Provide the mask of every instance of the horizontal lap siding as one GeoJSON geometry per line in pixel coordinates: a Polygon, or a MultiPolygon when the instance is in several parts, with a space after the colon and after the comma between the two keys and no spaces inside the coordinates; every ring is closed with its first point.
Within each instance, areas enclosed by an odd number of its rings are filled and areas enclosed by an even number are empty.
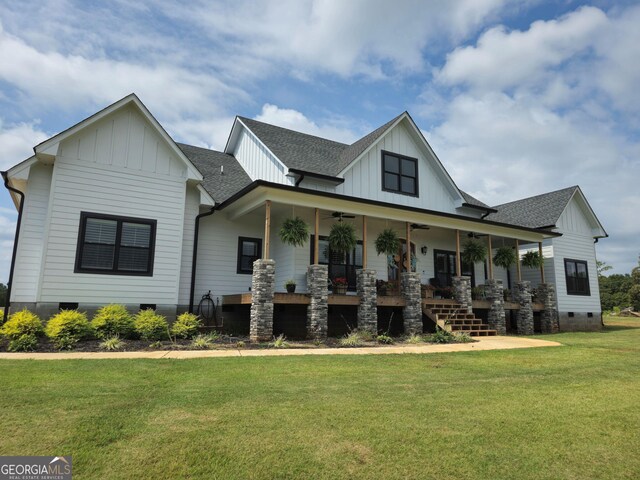
{"type": "Polygon", "coordinates": [[[49,223],[39,298],[39,302],[120,303],[176,304],[178,300],[179,281],[181,273],[185,217],[186,167],[155,130],[134,108],[128,108],[117,112],[62,142],[54,166],[49,223]],[[80,217],[82,211],[104,214],[157,220],[153,276],[110,275],[74,273],[80,217]]]}
{"type": "Polygon", "coordinates": [[[30,169],[23,211],[23,216],[14,273],[11,300],[15,302],[35,302],[37,298],[37,292],[40,275],[43,250],[52,174],[52,167],[39,164],[35,164],[30,169]]]}
{"type": "Polygon", "coordinates": [[[178,301],[180,305],[187,305],[189,301],[191,281],[191,273],[195,226],[195,219],[199,212],[200,194],[196,188],[191,187],[187,189],[187,193],[185,205],[183,231],[181,268],[180,272],[179,293],[179,299],[178,301]]]}
{"type": "Polygon", "coordinates": [[[200,224],[195,292],[194,301],[198,303],[202,295],[211,290],[213,295],[218,296],[248,292],[251,285],[251,274],[237,274],[238,236],[257,238],[263,238],[264,232],[264,213],[259,214],[254,213],[233,221],[228,220],[223,211],[208,217],[203,217],[200,224]]]}

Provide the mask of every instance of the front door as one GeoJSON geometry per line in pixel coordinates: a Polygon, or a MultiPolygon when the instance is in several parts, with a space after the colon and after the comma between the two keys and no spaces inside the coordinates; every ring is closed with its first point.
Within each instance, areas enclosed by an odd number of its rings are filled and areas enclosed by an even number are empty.
{"type": "MultiPolygon", "coordinates": [[[[434,250],[434,275],[436,286],[444,287],[448,287],[452,286],[452,277],[456,275],[456,253],[452,251],[434,250]]],[[[462,276],[470,276],[472,287],[475,287],[475,277],[473,265],[462,262],[462,276]]]]}

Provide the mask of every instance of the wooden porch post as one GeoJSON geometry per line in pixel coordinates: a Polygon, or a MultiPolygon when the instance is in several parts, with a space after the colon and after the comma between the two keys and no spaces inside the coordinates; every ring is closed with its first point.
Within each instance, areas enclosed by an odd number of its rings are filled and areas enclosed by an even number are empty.
{"type": "Polygon", "coordinates": [[[460,244],[460,231],[456,229],[456,276],[461,276],[461,263],[460,244]]]}
{"type": "Polygon", "coordinates": [[[492,239],[491,235],[488,235],[488,267],[489,279],[492,280],[494,279],[493,272],[492,251],[492,239]]]}
{"type": "Polygon", "coordinates": [[[522,281],[521,274],[521,267],[519,253],[519,240],[515,238],[516,258],[516,267],[518,283],[522,281]]]}
{"type": "Polygon", "coordinates": [[[406,221],[406,246],[407,254],[406,252],[407,264],[407,272],[411,272],[411,249],[410,228],[410,223],[406,221]]]}
{"type": "Polygon", "coordinates": [[[315,216],[314,239],[314,258],[313,256],[314,265],[318,265],[319,261],[319,209],[315,207],[315,216]]]}
{"type": "Polygon", "coordinates": [[[367,217],[363,215],[362,220],[362,227],[363,231],[362,236],[363,245],[362,258],[362,264],[363,262],[362,268],[365,269],[367,268],[367,217]]]}
{"type": "Polygon", "coordinates": [[[263,255],[263,259],[268,259],[270,250],[270,234],[271,212],[271,201],[266,199],[265,206],[265,223],[264,242],[263,255]]]}
{"type": "MultiPolygon", "coordinates": [[[[545,278],[544,265],[543,263],[540,267],[541,281],[541,283],[545,283],[545,278]]],[[[539,248],[538,249],[540,258],[544,257],[543,256],[542,249],[542,242],[539,242],[538,245],[539,248]]]]}

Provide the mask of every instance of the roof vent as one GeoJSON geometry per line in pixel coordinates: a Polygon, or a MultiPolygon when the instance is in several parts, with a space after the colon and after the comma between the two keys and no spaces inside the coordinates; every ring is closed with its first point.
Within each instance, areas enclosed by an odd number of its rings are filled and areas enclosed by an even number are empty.
{"type": "Polygon", "coordinates": [[[224,165],[221,165],[220,168],[220,174],[223,175],[224,175],[224,165]]]}

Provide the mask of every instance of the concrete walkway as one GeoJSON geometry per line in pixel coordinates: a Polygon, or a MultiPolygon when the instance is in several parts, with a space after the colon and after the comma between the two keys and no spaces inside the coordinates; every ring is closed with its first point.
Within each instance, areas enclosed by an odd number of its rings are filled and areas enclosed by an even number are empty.
{"type": "Polygon", "coordinates": [[[420,354],[454,352],[495,350],[561,346],[558,342],[521,337],[503,336],[479,337],[478,342],[463,344],[450,344],[398,345],[374,347],[352,348],[262,349],[253,350],[247,349],[214,350],[156,351],[118,352],[71,352],[49,353],[0,353],[0,359],[25,359],[46,360],[79,359],[179,359],[219,357],[295,356],[306,355],[346,355],[387,354],[420,354]]]}

